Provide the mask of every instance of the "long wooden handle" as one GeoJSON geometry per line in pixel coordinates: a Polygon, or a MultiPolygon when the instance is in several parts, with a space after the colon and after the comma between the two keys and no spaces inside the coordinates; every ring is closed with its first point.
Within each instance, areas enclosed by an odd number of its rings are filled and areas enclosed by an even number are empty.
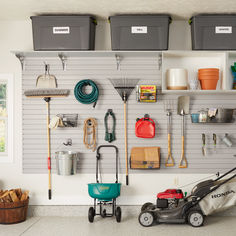
{"type": "Polygon", "coordinates": [[[185,155],[184,149],[185,141],[184,134],[182,137],[182,152],[181,159],[179,164],[179,168],[187,168],[187,161],[185,155]],[[186,162],[185,163],[185,164],[182,163],[186,162]]]}
{"type": "Polygon", "coordinates": [[[128,149],[127,145],[128,147],[127,140],[127,122],[126,107],[126,102],[124,102],[124,125],[125,131],[124,129],[125,135],[125,153],[126,169],[126,185],[130,184],[129,183],[128,178],[128,149]]]}
{"type": "Polygon", "coordinates": [[[166,167],[170,167],[174,166],[174,160],[171,153],[171,135],[172,134],[168,133],[168,155],[165,161],[165,165],[166,167]],[[172,163],[168,163],[170,158],[171,162],[172,163]]]}
{"type": "Polygon", "coordinates": [[[51,199],[51,150],[50,146],[51,148],[50,141],[50,134],[49,123],[50,119],[49,114],[49,102],[46,102],[47,110],[47,135],[48,151],[48,160],[47,158],[48,165],[48,197],[50,201],[51,199]]]}

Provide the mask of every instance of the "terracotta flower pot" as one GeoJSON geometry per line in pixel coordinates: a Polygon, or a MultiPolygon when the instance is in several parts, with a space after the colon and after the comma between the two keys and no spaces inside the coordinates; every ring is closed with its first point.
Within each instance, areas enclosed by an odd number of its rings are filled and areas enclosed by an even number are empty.
{"type": "Polygon", "coordinates": [[[219,69],[215,68],[207,68],[205,69],[199,69],[198,72],[198,78],[200,82],[202,90],[216,90],[217,85],[219,78],[219,69]]]}

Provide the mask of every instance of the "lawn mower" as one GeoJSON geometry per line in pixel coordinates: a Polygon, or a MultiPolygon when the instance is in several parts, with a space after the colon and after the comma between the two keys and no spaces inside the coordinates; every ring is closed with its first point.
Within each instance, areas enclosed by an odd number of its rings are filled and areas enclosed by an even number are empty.
{"type": "Polygon", "coordinates": [[[183,193],[181,189],[168,189],[164,192],[157,194],[157,199],[155,204],[148,202],[144,204],[141,208],[141,212],[139,216],[139,222],[142,226],[147,227],[151,226],[155,223],[188,223],[194,227],[199,227],[203,225],[205,216],[227,209],[232,206],[236,205],[236,179],[235,181],[236,173],[229,177],[225,177],[231,173],[236,170],[236,168],[231,169],[231,170],[219,177],[219,175],[215,180],[211,179],[198,183],[192,190],[190,195],[186,197],[183,193]]]}
{"type": "Polygon", "coordinates": [[[118,206],[116,206],[116,198],[120,195],[120,191],[121,185],[118,181],[118,149],[116,146],[112,145],[102,145],[97,148],[96,159],[96,183],[92,183],[88,184],[88,192],[90,196],[90,197],[94,198],[94,207],[90,207],[88,213],[88,218],[89,222],[93,223],[95,215],[99,215],[103,217],[103,218],[107,217],[111,217],[115,215],[117,223],[121,221],[121,208],[118,206]],[[99,162],[101,158],[100,151],[101,148],[114,148],[116,152],[116,179],[115,183],[100,183],[98,178],[99,166],[99,162]],[[108,205],[112,205],[112,212],[109,214],[105,208],[108,205]],[[99,212],[96,211],[97,205],[99,206],[99,212]]]}

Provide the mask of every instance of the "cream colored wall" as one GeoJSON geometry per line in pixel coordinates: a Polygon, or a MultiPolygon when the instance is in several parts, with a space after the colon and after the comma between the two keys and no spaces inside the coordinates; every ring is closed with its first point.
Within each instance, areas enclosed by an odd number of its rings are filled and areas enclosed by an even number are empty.
{"type": "MultiPolygon", "coordinates": [[[[52,176],[52,188],[53,190],[51,202],[47,198],[47,183],[48,179],[47,175],[41,174],[22,174],[22,149],[21,126],[21,70],[20,63],[10,51],[15,50],[32,50],[31,21],[0,21],[0,27],[1,31],[0,40],[0,73],[14,73],[14,99],[15,103],[14,116],[14,163],[0,163],[0,188],[6,188],[10,189],[19,187],[30,190],[31,199],[30,204],[43,205],[69,205],[80,204],[82,205],[91,204],[92,202],[87,193],[87,183],[94,181],[96,175],[78,174],[74,176],[67,177],[63,177],[55,175],[52,176]]],[[[207,175],[173,174],[134,174],[130,176],[130,186],[125,186],[125,177],[121,175],[120,179],[123,185],[121,197],[117,200],[120,204],[129,205],[141,204],[146,201],[154,201],[156,193],[167,188],[178,187],[185,184],[202,178],[207,175]]],[[[185,23],[181,22],[176,22],[172,24],[170,33],[176,35],[170,41],[170,49],[190,49],[190,38],[189,29],[185,23]]],[[[109,25],[99,24],[97,36],[97,49],[110,49],[109,29],[109,25]],[[104,39],[104,35],[108,36],[104,39]]],[[[106,179],[111,176],[107,175],[106,179]]]]}

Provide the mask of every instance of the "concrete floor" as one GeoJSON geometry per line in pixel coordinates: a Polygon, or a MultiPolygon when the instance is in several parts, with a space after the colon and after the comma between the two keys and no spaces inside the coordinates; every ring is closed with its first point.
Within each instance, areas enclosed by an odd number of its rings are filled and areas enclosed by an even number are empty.
{"type": "Polygon", "coordinates": [[[179,225],[173,224],[169,225],[165,224],[158,225],[147,228],[140,226],[136,218],[123,218],[122,223],[116,223],[115,218],[109,218],[103,219],[97,216],[92,224],[88,222],[87,217],[32,217],[27,219],[27,221],[19,224],[9,225],[0,225],[0,235],[3,236],[59,236],[85,236],[90,235],[101,236],[110,235],[114,236],[118,235],[131,236],[133,235],[138,236],[152,235],[169,236],[181,235],[196,236],[236,236],[236,217],[206,217],[205,225],[199,228],[194,228],[188,225],[179,225]]]}

